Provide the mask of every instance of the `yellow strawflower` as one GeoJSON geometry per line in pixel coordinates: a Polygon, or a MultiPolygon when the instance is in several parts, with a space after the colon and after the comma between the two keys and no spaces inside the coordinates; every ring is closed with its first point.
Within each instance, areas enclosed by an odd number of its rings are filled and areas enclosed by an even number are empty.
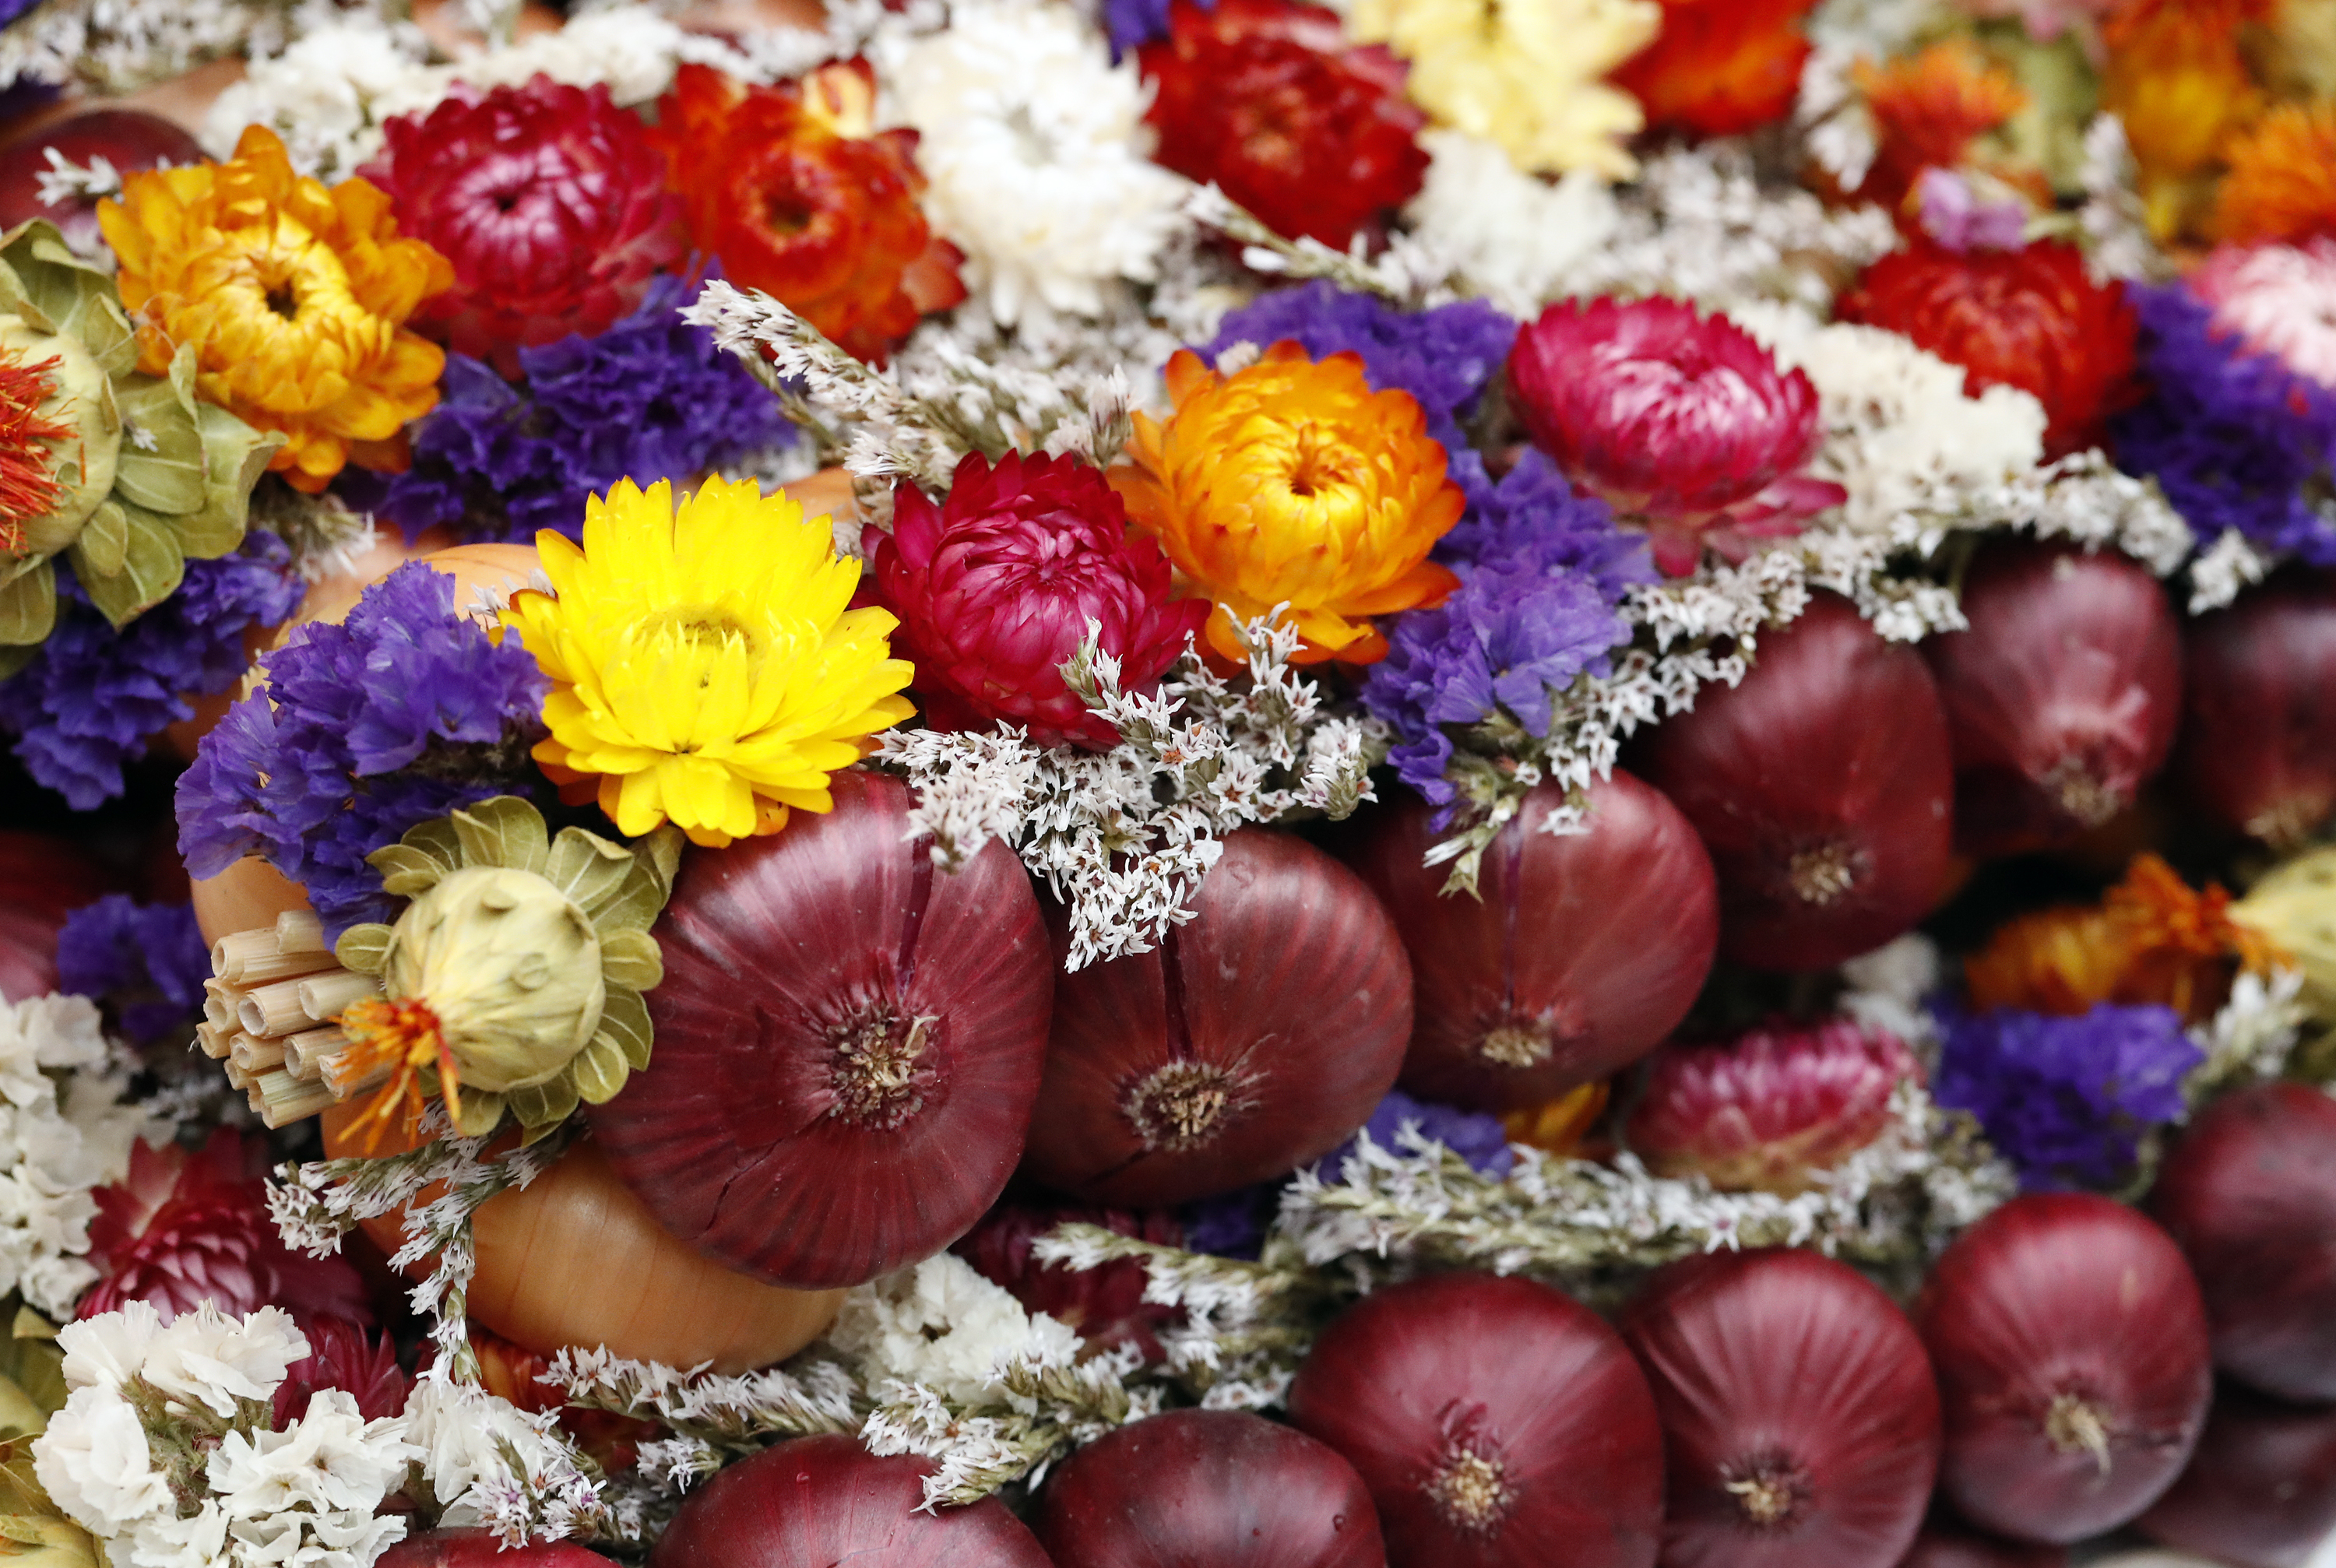
{"type": "Polygon", "coordinates": [[[139,322],[140,370],[162,375],[180,345],[196,350],[198,394],[260,430],[282,432],[287,440],[268,464],[303,491],[319,492],[353,455],[384,461],[406,424],[434,407],[444,351],[403,326],[418,305],[454,281],[448,259],[419,239],[397,239],[388,195],[360,178],[332,187],[296,174],[276,133],[258,124],[246,129],[230,161],[127,174],[121,200],[100,203],[99,223],[120,261],[121,302],[139,322]]]}
{"type": "Polygon", "coordinates": [[[557,783],[598,777],[597,800],[622,833],[638,836],[668,820],[706,847],[781,830],[791,808],[830,811],[829,775],[863,755],[859,741],[910,716],[910,663],[891,657],[887,637],[898,622],[887,610],[849,608],[861,572],[858,562],[836,557],[829,519],[810,519],[784,491],[764,498],[754,482],[711,479],[676,511],[668,482],[642,492],[628,480],[589,502],[581,548],[548,530],[537,541],[555,596],[521,592],[503,616],[553,683],[542,715],[550,733],[532,754],[557,783]]]}
{"type": "Polygon", "coordinates": [[[1661,25],[1662,9],[1652,0],[1536,0],[1525,5],[1498,0],[1354,0],[1348,24],[1357,42],[1384,44],[1409,63],[1407,92],[1437,122],[1498,143],[1520,170],[1552,174],[1584,167],[1616,179],[1629,179],[1637,169],[1621,141],[1642,128],[1643,115],[1635,99],[1601,78],[1653,40],[1661,25]]]}
{"type": "Polygon", "coordinates": [[[1156,536],[1190,592],[1216,601],[1205,635],[1218,654],[1237,661],[1245,656],[1237,623],[1260,618],[1280,604],[1305,638],[1296,661],[1374,662],[1387,646],[1368,618],[1439,601],[1458,584],[1451,571],[1426,559],[1436,541],[1460,520],[1465,498],[1447,476],[1445,449],[1427,433],[1421,406],[1407,392],[1369,390],[1358,355],[1348,353],[1313,363],[1295,343],[1281,343],[1231,377],[1221,377],[1188,350],[1173,355],[1164,375],[1176,411],[1164,424],[1137,413],[1130,451],[1137,469],[1113,472],[1134,523],[1156,536]]]}

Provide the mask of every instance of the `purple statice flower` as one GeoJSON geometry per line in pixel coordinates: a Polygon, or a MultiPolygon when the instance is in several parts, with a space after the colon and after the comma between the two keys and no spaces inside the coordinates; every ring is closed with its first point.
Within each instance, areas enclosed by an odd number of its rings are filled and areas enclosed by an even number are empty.
{"type": "Polygon", "coordinates": [[[369,588],[342,625],[306,625],[264,663],[269,690],[239,702],[205,741],[177,787],[180,845],[192,876],[208,878],[245,854],[260,854],[305,889],[330,936],[361,920],[387,919],[395,909],[365,857],[421,823],[500,793],[524,793],[540,780],[526,754],[544,732],[539,716],[549,683],[516,638],[496,643],[484,628],[455,611],[453,578],[411,562],[369,588]]]}
{"type": "Polygon", "coordinates": [[[190,699],[229,690],[248,669],[245,636],[253,627],[280,624],[296,611],[304,586],[291,570],[287,548],[274,534],[255,531],[236,552],[218,560],[188,561],[182,584],[168,599],[117,630],[92,606],[64,560],[57,562],[58,616],[55,628],[24,669],[0,685],[0,729],[15,736],[13,750],[36,781],[60,794],[74,810],[89,810],[123,792],[123,764],[143,754],[150,737],[194,713],[190,699]]]}
{"type": "Polygon", "coordinates": [[[1983,200],[1968,178],[1954,170],[1933,167],[1924,170],[1917,183],[1920,221],[1925,232],[1942,248],[1961,253],[1977,250],[2010,250],[2020,248],[2024,242],[2028,213],[2019,200],[1983,200]]]}
{"type": "Polygon", "coordinates": [[[2141,320],[2141,367],[2151,385],[2150,396],[2112,425],[2119,464],[2130,472],[2154,476],[2171,502],[2202,541],[2234,528],[2262,547],[2294,554],[2317,566],[2336,565],[2336,521],[2313,503],[2336,463],[2336,392],[2296,373],[2273,355],[2249,351],[2235,335],[2214,331],[2211,307],[2179,284],[2158,287],[2127,284],[2127,292],[2141,320]]]}
{"type": "Polygon", "coordinates": [[[1532,736],[1547,735],[1556,697],[1582,676],[1611,674],[1610,653],[1632,635],[1619,606],[1631,585],[1652,579],[1643,541],[1621,535],[1602,502],[1574,495],[1545,457],[1533,452],[1496,484],[1484,485],[1481,498],[1447,539],[1447,557],[1463,576],[1462,587],[1440,605],[1394,618],[1387,657],[1368,668],[1360,694],[1364,706],[1397,733],[1388,758],[1405,782],[1432,803],[1450,809],[1457,793],[1445,775],[1455,746],[1447,726],[1479,724],[1503,709],[1532,736]]]}
{"type": "MultiPolygon", "coordinates": [[[[1398,1090],[1390,1090],[1358,1133],[1315,1162],[1310,1168],[1319,1180],[1334,1183],[1342,1179],[1343,1162],[1357,1151],[1358,1135],[1366,1132],[1379,1148],[1400,1154],[1407,1152],[1397,1137],[1401,1127],[1412,1123],[1424,1136],[1442,1143],[1484,1176],[1505,1179],[1515,1160],[1500,1117],[1415,1099],[1398,1090]]],[[[1245,1259],[1257,1258],[1286,1179],[1253,1184],[1185,1205],[1177,1216],[1185,1230],[1185,1247],[1192,1251],[1245,1259]]]]}
{"type": "Polygon", "coordinates": [[[58,934],[56,959],[61,991],[86,997],[110,1006],[123,1033],[141,1044],[151,1044],[190,1025],[201,1015],[211,961],[190,903],[142,904],[115,893],[72,911],[58,934]]]}
{"type": "Polygon", "coordinates": [[[675,276],[655,278],[638,310],[594,337],[573,336],[518,352],[526,386],[515,389],[484,364],[450,354],[440,404],[415,426],[410,469],[387,480],[378,510],[411,531],[442,525],[465,541],[531,541],[540,529],[579,536],[587,498],[628,477],[645,487],[663,479],[683,482],[742,454],[785,443],[793,434],[775,399],[702,328],[683,324],[676,313],[690,285],[675,276]]]}
{"type": "MultiPolygon", "coordinates": [[[[1104,19],[1114,63],[1147,44],[1168,36],[1171,0],[1104,0],[1104,19]]],[[[1203,10],[1212,10],[1216,0],[1193,0],[1203,10]]]]}
{"type": "Polygon", "coordinates": [[[2142,1135],[2185,1114],[2182,1080],[2205,1057],[2173,1010],[2161,1006],[2098,1005],[2081,1016],[2059,1017],[2010,1008],[1971,1014],[1949,1004],[1936,1008],[1946,1033],[1931,1092],[1942,1106],[1972,1112],[1995,1149],[2017,1167],[2028,1189],[2115,1185],[2133,1174],[2142,1135]]]}

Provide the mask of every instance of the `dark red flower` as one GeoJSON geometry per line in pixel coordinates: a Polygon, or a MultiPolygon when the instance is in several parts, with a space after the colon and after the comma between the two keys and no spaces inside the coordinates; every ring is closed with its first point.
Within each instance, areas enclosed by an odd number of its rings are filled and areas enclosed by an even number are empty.
{"type": "Polygon", "coordinates": [[[1701,316],[1693,306],[1666,297],[1626,302],[1602,297],[1554,303],[1518,334],[1507,364],[1511,399],[1533,440],[1573,479],[1608,502],[1624,520],[1649,528],[1658,565],[1674,576],[1693,570],[1707,541],[1734,550],[1747,538],[1796,532],[1806,515],[1846,499],[1841,486],[1798,474],[1821,443],[1818,394],[1803,371],[1784,371],[1767,348],[1722,315],[1701,316]]]}
{"type": "Polygon", "coordinates": [[[1663,0],[1663,23],[1656,41],[1611,73],[1610,80],[1640,102],[1649,129],[1678,128],[1705,137],[1739,135],[1782,118],[1795,102],[1804,63],[1812,49],[1799,24],[1815,0],[1663,0]]]}
{"type": "Polygon", "coordinates": [[[1925,350],[1966,369],[1966,386],[1972,394],[2000,384],[2037,395],[2047,414],[2046,455],[2058,456],[2098,443],[2107,419],[2136,396],[2136,317],[2119,284],[2094,284],[2076,247],[2057,241],[2037,242],[2017,250],[1958,253],[1922,241],[1876,260],[1836,307],[1837,317],[1900,333],[1925,350]]]}
{"type": "Polygon", "coordinates": [[[1811,1186],[1813,1176],[1874,1141],[1888,1123],[1890,1096],[1900,1082],[1921,1076],[1908,1047],[1893,1035],[1840,1018],[1806,1027],[1773,1024],[1721,1045],[1667,1047],[1654,1057],[1644,1091],[1627,1125],[1628,1144],[1656,1174],[1675,1176],[1700,1174],[1721,1190],[1764,1190],[1789,1195],[1811,1186]]]}
{"type": "Polygon", "coordinates": [[[402,1414],[413,1383],[398,1364],[394,1344],[386,1331],[376,1335],[340,1318],[304,1318],[300,1326],[309,1343],[310,1356],[292,1365],[274,1395],[274,1419],[278,1430],[306,1413],[313,1393],[335,1388],[353,1395],[363,1417],[369,1421],[402,1414]]]}
{"type": "Polygon", "coordinates": [[[1145,1301],[1148,1273],[1139,1261],[1123,1259],[1093,1270],[1075,1271],[1037,1261],[1032,1255],[1034,1242],[1063,1222],[1083,1222],[1170,1247],[1184,1245],[1183,1229],[1165,1213],[1061,1205],[1037,1206],[1009,1202],[999,1204],[951,1249],[988,1279],[1009,1291],[1029,1311],[1043,1312],[1071,1327],[1094,1349],[1134,1348],[1149,1362],[1158,1362],[1165,1355],[1156,1335],[1162,1328],[1183,1321],[1183,1309],[1145,1301]]]}
{"type": "Polygon", "coordinates": [[[270,1160],[265,1138],[219,1127],[200,1152],[135,1144],[125,1179],[93,1193],[99,1213],[91,1224],[89,1259],[102,1277],[79,1306],[83,1319],[117,1310],[126,1301],[141,1299],[155,1306],[166,1322],[209,1300],[224,1313],[241,1315],[272,1303],[302,1317],[336,1317],[369,1326],[375,1318],[356,1270],[342,1257],[309,1258],[286,1248],[268,1211],[265,1175],[270,1160]]]}
{"type": "Polygon", "coordinates": [[[874,76],[865,61],[855,61],[771,86],[739,83],[706,66],[686,63],[659,106],[651,138],[667,155],[669,184],[682,198],[693,242],[717,256],[730,282],[774,296],[848,352],[878,365],[915,327],[923,311],[954,305],[965,297],[955,273],[956,252],[933,236],[917,199],[924,182],[914,162],[915,131],[873,130],[874,76]]]}
{"type": "Polygon", "coordinates": [[[390,196],[402,234],[426,241],[452,261],[456,286],[423,303],[414,325],[465,355],[491,360],[507,377],[520,375],[516,351],[575,334],[596,335],[638,307],[651,275],[681,260],[686,249],[680,201],[664,190],[664,165],[638,116],[614,105],[604,84],[583,90],[538,75],[523,87],[501,86],[483,94],[462,83],[427,114],[400,115],[384,122],[384,151],[359,171],[390,196]]]}
{"type": "Polygon", "coordinates": [[[876,594],[900,619],[893,650],[912,661],[927,721],[936,728],[980,728],[998,719],[1027,726],[1038,745],[1076,743],[1104,750],[1117,743],[1117,733],[1065,687],[1059,667],[1078,653],[1090,619],[1100,623],[1100,649],[1120,659],[1123,689],[1147,689],[1175,660],[1210,612],[1207,599],[1171,600],[1171,565],[1156,542],[1128,531],[1124,502],[1095,468],[1075,458],[1007,454],[994,468],[978,453],[959,462],[947,502],[938,506],[910,483],[896,491],[893,532],[878,542],[871,564],[876,594]]]}
{"type": "Polygon", "coordinates": [[[1322,7],[1283,0],[1218,0],[1212,9],[1176,0],[1169,12],[1169,36],[1142,48],[1140,64],[1157,90],[1147,118],[1161,131],[1157,161],[1198,181],[1215,181],[1228,196],[1286,237],[1309,237],[1340,248],[1382,211],[1406,202],[1419,190],[1429,160],[1416,140],[1426,118],[1404,97],[1406,66],[1383,46],[1349,46],[1338,15],[1322,7]]]}

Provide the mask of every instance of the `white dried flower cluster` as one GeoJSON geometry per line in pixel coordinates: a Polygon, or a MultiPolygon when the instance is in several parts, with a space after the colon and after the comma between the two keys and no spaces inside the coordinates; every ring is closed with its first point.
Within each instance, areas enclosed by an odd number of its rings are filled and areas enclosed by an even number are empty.
{"type": "Polygon", "coordinates": [[[1001,1368],[1014,1360],[1068,1361],[1082,1344],[1073,1329],[1043,1313],[1031,1314],[1014,1296],[953,1254],[941,1253],[849,1293],[825,1339],[870,1388],[891,1382],[920,1384],[950,1403],[981,1400],[993,1389],[1001,1368]]]}
{"type": "Polygon", "coordinates": [[[297,1563],[305,1568],[366,1568],[406,1531],[404,1517],[376,1513],[422,1453],[405,1440],[405,1424],[398,1417],[365,1421],[352,1396],[336,1388],[314,1393],[305,1414],[279,1431],[272,1427],[272,1398],[290,1366],[308,1354],[310,1346],[286,1312],[266,1306],[238,1320],[207,1304],[165,1325],[151,1304],[133,1300],[119,1311],[66,1326],[58,1336],[69,1399],[33,1445],[35,1476],[62,1511],[104,1544],[110,1561],[122,1568],[251,1568],[297,1563]]]}
{"type": "Polygon", "coordinates": [[[2226,528],[2214,541],[2192,558],[2187,565],[2192,591],[2186,608],[2195,616],[2231,603],[2244,588],[2264,579],[2276,563],[2237,530],[2226,528]]]}
{"type": "Polygon", "coordinates": [[[418,1380],[408,1400],[403,1421],[445,1526],[484,1528],[506,1547],[567,1539],[619,1542],[640,1540],[640,1529],[619,1515],[601,1495],[605,1484],[597,1466],[570,1443],[558,1427],[557,1412],[526,1412],[480,1387],[434,1372],[418,1380]]]}
{"type": "Polygon", "coordinates": [[[2088,272],[2097,282],[2116,279],[2160,280],[2171,272],[2171,264],[2150,232],[2144,206],[2136,190],[2137,171],[2121,121],[2115,114],[2098,114],[2083,134],[2080,180],[2087,197],[2077,216],[2088,272]]]}
{"type": "MultiPolygon", "coordinates": [[[[78,200],[91,200],[120,195],[122,177],[111,161],[100,154],[92,155],[86,166],[73,164],[54,145],[42,149],[47,168],[36,176],[35,199],[44,205],[65,206],[78,200]]],[[[160,167],[170,167],[167,160],[160,167]]]]}
{"type": "Polygon", "coordinates": [[[1943,977],[1942,957],[1935,944],[1919,932],[1910,932],[1874,950],[1843,964],[1841,972],[1847,989],[1834,1003],[1838,1012],[1863,1026],[1889,1032],[1908,1045],[1921,1059],[1931,1060],[1940,1038],[1939,1023],[1924,1004],[1938,989],[1943,977]]]}
{"type": "Polygon", "coordinates": [[[1431,160],[1422,188],[1404,211],[1417,239],[1443,253],[1473,292],[1514,316],[1529,319],[1547,301],[1565,292],[1570,273],[1613,236],[1621,224],[1621,212],[1605,182],[1593,170],[1576,170],[1552,185],[1520,170],[1498,144],[1455,129],[1437,128],[1423,131],[1418,140],[1431,160]]]}
{"type": "Polygon", "coordinates": [[[1650,161],[1637,184],[1616,193],[1617,219],[1611,238],[1564,271],[1560,292],[1582,295],[1678,296],[1711,309],[1728,309],[1756,300],[1786,300],[1822,312],[1834,296],[1828,266],[1855,270],[1895,247],[1898,239],[1888,214],[1874,205],[1832,210],[1807,190],[1764,187],[1743,150],[1723,141],[1696,148],[1676,150],[1650,161]]]}
{"type": "Polygon", "coordinates": [[[1309,236],[1291,239],[1276,231],[1212,184],[1192,188],[1185,209],[1192,220],[1241,244],[1241,263],[1254,274],[1292,282],[1323,278],[1346,291],[1375,294],[1405,309],[1447,303],[1455,297],[1453,253],[1434,239],[1399,230],[1387,235],[1385,247],[1376,258],[1367,255],[1368,238],[1358,231],[1347,250],[1338,250],[1309,236]]]}
{"type": "Polygon", "coordinates": [[[1299,638],[1294,627],[1262,618],[1243,629],[1250,651],[1245,678],[1226,680],[1190,649],[1149,696],[1124,691],[1117,659],[1098,650],[1095,623],[1081,654],[1064,667],[1066,684],[1123,735],[1109,752],[1033,745],[1011,726],[988,733],[887,732],[876,759],[906,774],[917,795],[912,830],[931,839],[935,863],[953,870],[993,838],[1005,840],[1069,908],[1068,968],[1150,950],[1170,926],[1192,918],[1188,898],[1220,854],[1224,833],[1306,811],[1342,818],[1374,795],[1367,771],[1386,750],[1385,728],[1375,720],[1333,714],[1319,687],[1290,666],[1299,638]]]}
{"type": "Polygon", "coordinates": [[[915,39],[888,29],[874,38],[871,51],[884,92],[881,112],[885,122],[919,131],[918,162],[929,183],[923,201],[939,233],[964,251],[966,282],[1002,324],[1054,312],[1090,317],[1105,309],[1105,287],[1118,279],[1153,279],[1158,255],[1180,225],[1186,181],[1150,161],[1151,133],[1142,120],[1147,96],[1132,59],[1114,66],[1100,38],[1066,8],[1033,0],[980,0],[954,6],[948,29],[915,39]]]}
{"type": "Polygon", "coordinates": [[[2235,978],[2229,996],[2212,1018],[2186,1031],[2205,1056],[2185,1078],[2184,1089],[2194,1104],[2208,1094],[2277,1077],[2284,1069],[2310,1011],[2301,999],[2305,978],[2301,970],[2282,966],[2266,976],[2244,969],[2235,978]]]}
{"type": "Polygon", "coordinates": [[[84,997],[46,996],[0,1007],[0,1292],[15,1290],[52,1319],[69,1317],[78,1298],[98,1277],[86,1259],[89,1223],[96,1215],[93,1189],[123,1178],[136,1140],[158,1141],[170,1134],[138,1106],[122,1103],[128,1083],[108,1047],[97,1007],[84,997]]]}
{"type": "MultiPolygon", "coordinates": [[[[286,0],[50,0],[0,31],[0,87],[22,79],[63,85],[76,81],[101,93],[124,93],[184,73],[205,61],[248,47],[264,50],[280,44],[291,6],[286,0]]],[[[301,6],[303,13],[330,12],[330,5],[301,6]]]]}

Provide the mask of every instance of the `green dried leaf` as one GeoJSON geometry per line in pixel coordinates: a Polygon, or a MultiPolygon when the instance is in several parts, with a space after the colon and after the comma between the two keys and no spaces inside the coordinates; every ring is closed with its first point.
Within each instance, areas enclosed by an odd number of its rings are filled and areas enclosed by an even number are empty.
{"type": "Polygon", "coordinates": [[[532,1143],[551,1131],[578,1107],[579,1095],[572,1076],[565,1072],[547,1084],[510,1091],[507,1096],[510,1110],[525,1130],[524,1142],[532,1143]]]}
{"type": "Polygon", "coordinates": [[[54,224],[37,219],[0,238],[0,253],[17,278],[24,299],[57,329],[73,335],[85,346],[109,376],[124,375],[134,366],[138,354],[134,335],[122,307],[112,273],[83,261],[66,246],[54,224]]]}
{"type": "Polygon", "coordinates": [[[29,666],[39,650],[36,647],[0,645],[0,681],[9,678],[29,666]]]}
{"type": "Polygon", "coordinates": [[[404,842],[382,847],[366,857],[368,864],[384,874],[385,891],[396,897],[414,898],[433,887],[453,869],[432,852],[404,842]]]}
{"type": "Polygon", "coordinates": [[[115,490],[127,499],[161,514],[188,514],[202,509],[208,498],[209,482],[203,438],[192,395],[191,375],[179,375],[179,365],[193,365],[193,349],[181,346],[175,358],[170,378],[132,375],[117,390],[117,405],[125,423],[124,438],[117,460],[115,490]]]}
{"type": "Polygon", "coordinates": [[[91,576],[113,578],[124,570],[129,541],[128,516],[120,503],[108,500],[98,506],[85,522],[73,548],[73,563],[84,581],[91,576]]]}
{"type": "Polygon", "coordinates": [[[578,1094],[584,1102],[595,1105],[605,1104],[619,1092],[631,1070],[626,1048],[603,1028],[571,1063],[569,1070],[578,1094]]]}
{"type": "Polygon", "coordinates": [[[601,1021],[594,1040],[613,1042],[627,1063],[637,1071],[648,1066],[653,1041],[653,1029],[646,1004],[639,993],[613,982],[608,986],[601,1021]]]}
{"type": "Polygon", "coordinates": [[[625,847],[580,828],[564,828],[551,845],[546,878],[589,915],[596,914],[599,908],[618,898],[635,868],[635,855],[625,847]]]}
{"type": "Polygon", "coordinates": [[[462,846],[450,820],[437,817],[406,831],[400,841],[403,845],[423,851],[437,860],[443,871],[450,872],[462,864],[462,846]]]}
{"type": "Polygon", "coordinates": [[[456,1129],[462,1136],[476,1137],[490,1135],[501,1121],[505,1111],[507,1097],[504,1094],[475,1090],[461,1092],[461,1114],[453,1118],[456,1129]]]}
{"type": "MultiPolygon", "coordinates": [[[[128,541],[123,565],[118,573],[81,579],[92,605],[118,628],[170,596],[183,579],[185,562],[174,532],[160,516],[127,502],[118,502],[128,518],[128,541]]],[[[78,545],[74,550],[76,570],[82,565],[78,545]]]]}
{"type": "Polygon", "coordinates": [[[463,863],[474,866],[497,866],[543,874],[550,862],[548,831],[542,817],[533,805],[518,796],[503,795],[492,798],[452,813],[451,823],[463,852],[463,863]]]}
{"type": "Polygon", "coordinates": [[[362,974],[378,975],[384,967],[388,949],[394,937],[394,927],[381,922],[365,922],[352,927],[345,931],[335,945],[335,956],[345,969],[362,974]]]}
{"type": "Polygon", "coordinates": [[[645,931],[623,930],[605,934],[601,940],[602,971],[608,983],[641,991],[654,989],[663,979],[661,952],[654,938],[645,931]]]}
{"type": "Polygon", "coordinates": [[[0,587],[0,645],[35,647],[44,640],[54,628],[55,618],[55,594],[54,569],[48,560],[33,563],[0,587]]]}
{"type": "Polygon", "coordinates": [[[279,432],[258,430],[212,404],[197,402],[196,415],[204,445],[207,489],[203,507],[179,520],[187,554],[193,559],[215,559],[232,551],[240,543],[248,529],[250,494],[275,453],[284,446],[287,438],[279,432]]]}

